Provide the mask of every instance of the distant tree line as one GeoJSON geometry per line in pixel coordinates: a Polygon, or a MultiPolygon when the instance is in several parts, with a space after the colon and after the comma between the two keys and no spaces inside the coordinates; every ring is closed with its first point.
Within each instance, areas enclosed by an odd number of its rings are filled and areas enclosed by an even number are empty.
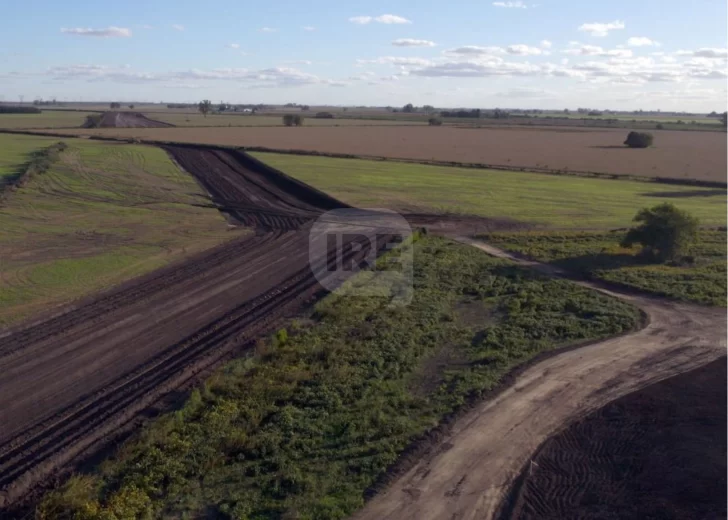
{"type": "Polygon", "coordinates": [[[34,106],[33,107],[29,106],[0,105],[0,114],[37,114],[42,113],[40,109],[34,106]]]}
{"type": "Polygon", "coordinates": [[[40,98],[33,101],[33,105],[36,106],[63,106],[63,103],[61,103],[57,102],[56,97],[51,100],[44,100],[40,98]]]}

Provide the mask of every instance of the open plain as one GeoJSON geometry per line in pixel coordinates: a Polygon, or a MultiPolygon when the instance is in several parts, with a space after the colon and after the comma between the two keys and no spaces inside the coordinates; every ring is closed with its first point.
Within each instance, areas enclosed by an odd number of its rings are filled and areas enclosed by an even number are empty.
{"type": "Polygon", "coordinates": [[[275,150],[296,150],[335,154],[475,164],[516,168],[572,172],[582,172],[705,181],[725,183],[727,149],[724,132],[655,131],[655,146],[645,149],[631,149],[623,145],[627,132],[623,129],[580,129],[549,127],[482,128],[450,127],[354,127],[338,128],[305,126],[298,128],[239,128],[99,129],[81,129],[73,131],[73,135],[94,135],[160,141],[197,143],[243,147],[260,147],[275,150]]]}

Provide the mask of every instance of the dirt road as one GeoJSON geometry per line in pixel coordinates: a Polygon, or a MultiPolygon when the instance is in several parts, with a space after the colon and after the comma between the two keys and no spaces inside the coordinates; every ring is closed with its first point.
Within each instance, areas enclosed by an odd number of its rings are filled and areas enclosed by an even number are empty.
{"type": "MultiPolygon", "coordinates": [[[[409,519],[481,519],[493,517],[513,482],[536,449],[544,440],[567,424],[612,400],[654,382],[708,363],[725,354],[726,318],[724,309],[714,309],[614,292],[596,284],[580,282],[584,285],[628,301],[640,307],[649,317],[648,327],[636,333],[604,341],[555,356],[524,371],[511,387],[493,399],[482,403],[457,422],[448,436],[415,466],[399,478],[386,491],[375,496],[353,519],[409,519]]],[[[460,239],[494,255],[507,258],[555,275],[560,274],[555,269],[515,258],[491,246],[468,239],[460,239]]]]}
{"type": "MultiPolygon", "coordinates": [[[[112,112],[104,112],[101,116],[100,120],[97,126],[99,128],[160,128],[175,127],[172,124],[150,119],[140,113],[134,112],[120,112],[114,111],[112,112]]],[[[87,127],[88,122],[82,126],[87,127]]]]}

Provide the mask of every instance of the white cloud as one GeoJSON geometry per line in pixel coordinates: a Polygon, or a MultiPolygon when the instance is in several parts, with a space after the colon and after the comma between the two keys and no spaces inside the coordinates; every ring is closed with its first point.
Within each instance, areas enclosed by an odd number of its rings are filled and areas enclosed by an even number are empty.
{"type": "Polygon", "coordinates": [[[615,30],[620,30],[625,28],[624,22],[617,20],[606,23],[586,23],[579,26],[578,31],[586,32],[593,36],[600,37],[607,36],[610,31],[615,30]]]}
{"type": "Polygon", "coordinates": [[[104,37],[102,38],[115,37],[131,37],[132,33],[130,29],[112,26],[102,29],[80,28],[62,28],[61,31],[63,33],[81,36],[104,37]]]}
{"type": "Polygon", "coordinates": [[[436,46],[435,42],[427,40],[416,39],[404,38],[400,38],[402,39],[397,39],[392,42],[392,45],[396,46],[405,47],[432,47],[436,46]]]}
{"type": "Polygon", "coordinates": [[[653,46],[659,46],[659,43],[646,37],[630,37],[627,41],[627,45],[632,47],[653,46]]]}
{"type": "Polygon", "coordinates": [[[474,56],[495,55],[506,53],[504,49],[500,47],[496,47],[492,46],[488,47],[475,46],[469,45],[471,46],[464,46],[444,51],[444,54],[455,55],[470,55],[474,56]]]}
{"type": "Polygon", "coordinates": [[[379,23],[388,24],[411,24],[412,22],[405,18],[395,15],[388,14],[384,14],[375,18],[374,20],[379,23]]]}
{"type": "Polygon", "coordinates": [[[316,29],[315,27],[311,26],[304,26],[301,28],[305,31],[315,31],[316,29]]]}
{"type": "Polygon", "coordinates": [[[494,94],[499,97],[520,98],[549,98],[554,97],[554,93],[542,89],[525,87],[516,87],[505,91],[494,94]]]}
{"type": "Polygon", "coordinates": [[[277,32],[277,28],[263,27],[259,29],[259,32],[264,33],[272,33],[277,32]]]}
{"type": "Polygon", "coordinates": [[[309,60],[293,60],[285,62],[288,64],[308,65],[312,65],[313,62],[309,60]]]}
{"type": "Polygon", "coordinates": [[[515,8],[526,9],[527,5],[522,1],[516,0],[514,1],[499,1],[493,2],[493,6],[505,8],[515,8]]]}
{"type": "Polygon", "coordinates": [[[692,56],[701,58],[718,59],[724,59],[728,58],[728,49],[722,48],[702,48],[694,51],[690,51],[680,50],[676,54],[680,56],[692,56]]]}
{"type": "Polygon", "coordinates": [[[542,48],[546,49],[550,49],[552,46],[552,42],[548,40],[542,40],[540,44],[542,48]]]}
{"type": "Polygon", "coordinates": [[[368,16],[360,16],[350,17],[348,20],[353,23],[357,24],[364,25],[374,22],[385,24],[411,24],[411,21],[403,17],[395,15],[389,14],[385,14],[376,17],[368,16]]]}
{"type": "Polygon", "coordinates": [[[413,57],[401,57],[385,56],[372,59],[359,59],[355,61],[360,65],[365,64],[390,64],[400,66],[427,66],[432,64],[432,61],[426,59],[413,57]]]}
{"type": "Polygon", "coordinates": [[[515,45],[510,45],[505,49],[508,54],[523,56],[539,55],[544,54],[548,51],[542,51],[542,49],[521,44],[517,44],[515,45]]]}
{"type": "Polygon", "coordinates": [[[173,23],[172,28],[178,31],[185,31],[185,26],[180,24],[174,24],[173,23]]]}
{"type": "Polygon", "coordinates": [[[142,29],[149,30],[153,29],[153,27],[152,25],[144,24],[140,26],[142,29]]]}
{"type": "Polygon", "coordinates": [[[633,53],[628,49],[620,49],[606,50],[599,46],[587,45],[582,45],[578,48],[574,48],[563,51],[563,54],[588,56],[611,57],[631,57],[633,53]]]}
{"type": "Polygon", "coordinates": [[[226,45],[227,48],[235,49],[239,49],[240,47],[241,46],[237,43],[231,43],[226,45]]]}

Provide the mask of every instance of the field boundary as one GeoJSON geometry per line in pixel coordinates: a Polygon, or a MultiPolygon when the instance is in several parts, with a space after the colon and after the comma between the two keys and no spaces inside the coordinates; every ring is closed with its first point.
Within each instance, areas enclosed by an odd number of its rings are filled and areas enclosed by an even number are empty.
{"type": "Polygon", "coordinates": [[[49,146],[32,153],[30,161],[25,164],[23,172],[4,183],[0,183],[0,205],[4,202],[11,192],[24,185],[35,175],[46,172],[59,158],[59,154],[67,148],[67,145],[60,141],[49,146]]]}
{"type": "Polygon", "coordinates": [[[65,133],[40,132],[28,130],[22,130],[0,129],[0,133],[100,140],[124,143],[144,144],[155,146],[192,146],[249,152],[272,153],[294,155],[391,162],[474,169],[484,169],[542,174],[551,175],[602,179],[703,187],[728,189],[728,182],[697,180],[699,179],[679,179],[660,177],[639,176],[627,174],[615,174],[591,171],[518,166],[496,164],[425,160],[401,158],[393,158],[381,156],[321,152],[310,150],[282,149],[259,147],[234,146],[145,139],[96,135],[84,135],[65,133]]]}

